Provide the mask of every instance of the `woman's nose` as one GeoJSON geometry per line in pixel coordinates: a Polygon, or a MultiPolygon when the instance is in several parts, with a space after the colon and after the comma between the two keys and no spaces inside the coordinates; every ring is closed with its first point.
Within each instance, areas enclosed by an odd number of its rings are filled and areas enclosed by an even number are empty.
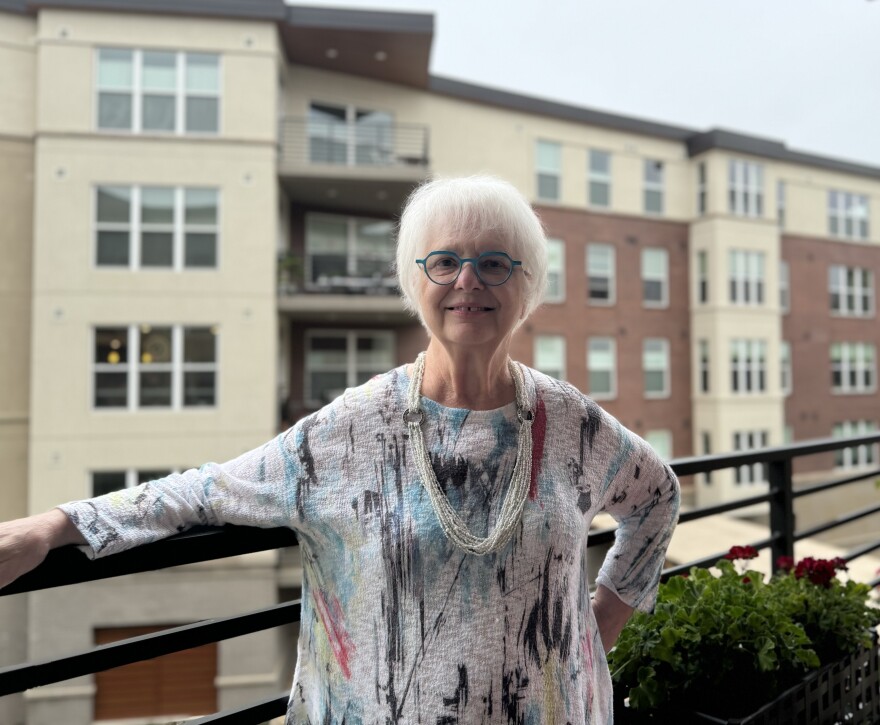
{"type": "Polygon", "coordinates": [[[483,284],[477,273],[475,263],[470,261],[464,261],[460,272],[456,282],[455,287],[461,289],[469,289],[482,288],[483,284]]]}

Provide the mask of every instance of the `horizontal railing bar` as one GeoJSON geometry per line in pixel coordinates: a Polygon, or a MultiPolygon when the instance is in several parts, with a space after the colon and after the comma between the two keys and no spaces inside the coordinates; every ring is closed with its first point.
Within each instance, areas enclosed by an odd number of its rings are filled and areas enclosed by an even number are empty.
{"type": "Polygon", "coordinates": [[[187,721],[187,725],[258,725],[274,718],[282,716],[286,713],[289,694],[285,693],[277,696],[273,696],[249,705],[220,712],[194,720],[187,721]]]}
{"type": "Polygon", "coordinates": [[[822,483],[799,488],[793,491],[793,497],[797,498],[818,493],[853,483],[863,481],[874,476],[880,476],[880,468],[870,471],[857,474],[857,475],[822,483]]]}
{"type": "Polygon", "coordinates": [[[300,613],[300,600],[276,605],[249,613],[199,622],[98,646],[84,652],[53,659],[13,666],[0,669],[0,696],[89,674],[224,640],[299,621],[300,613]]]}
{"type": "Polygon", "coordinates": [[[795,540],[798,541],[837,527],[847,524],[880,512],[880,504],[861,509],[823,524],[812,527],[796,533],[795,540]]]}
{"type": "MultiPolygon", "coordinates": [[[[725,551],[720,553],[708,556],[666,569],[661,574],[661,579],[664,581],[673,576],[683,573],[689,572],[692,567],[705,568],[713,566],[721,559],[723,559],[729,553],[725,551]]],[[[747,545],[759,550],[770,547],[779,537],[775,535],[747,545]]]]}
{"type": "Polygon", "coordinates": [[[107,557],[90,560],[77,547],[69,546],[52,550],[43,563],[0,591],[1,596],[155,570],[296,545],[296,534],[288,528],[261,529],[228,525],[221,527],[197,527],[178,535],[107,557]]]}
{"type": "Polygon", "coordinates": [[[848,562],[852,560],[860,557],[880,548],[880,540],[875,541],[875,542],[858,547],[847,552],[843,558],[848,562]]]}
{"type": "Polygon", "coordinates": [[[790,459],[871,443],[880,442],[880,432],[846,438],[834,438],[816,439],[784,446],[731,453],[675,459],[669,463],[676,475],[683,476],[709,472],[721,469],[756,463],[790,459]]]}

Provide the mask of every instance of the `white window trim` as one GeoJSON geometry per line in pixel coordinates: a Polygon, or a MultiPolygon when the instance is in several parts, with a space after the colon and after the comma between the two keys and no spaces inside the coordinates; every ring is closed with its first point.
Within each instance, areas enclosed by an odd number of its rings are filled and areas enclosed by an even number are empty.
{"type": "Polygon", "coordinates": [[[567,379],[566,358],[567,351],[566,338],[564,335],[550,334],[535,335],[534,342],[533,353],[535,364],[535,368],[542,372],[563,381],[567,379]],[[538,360],[540,343],[543,340],[552,341],[557,343],[561,342],[561,357],[558,361],[558,374],[553,374],[553,372],[546,372],[548,366],[540,365],[538,360]]]}
{"type": "Polygon", "coordinates": [[[166,49],[136,48],[108,45],[95,48],[93,59],[93,127],[96,133],[105,134],[126,134],[168,136],[182,136],[213,139],[223,134],[223,85],[224,71],[222,54],[209,51],[174,51],[166,49]],[[176,87],[174,92],[175,102],[175,131],[150,130],[144,131],[142,127],[142,102],[144,91],[142,80],[143,56],[144,51],[170,52],[175,54],[176,87]],[[132,52],[132,87],[129,91],[132,95],[132,125],[131,129],[113,128],[100,128],[99,123],[99,100],[101,91],[120,92],[122,91],[102,88],[99,84],[100,72],[100,54],[101,50],[123,50],[132,52]],[[186,91],[186,58],[188,54],[199,55],[212,55],[217,57],[218,88],[216,92],[200,91],[190,92],[186,91]],[[186,131],[186,101],[187,97],[210,98],[217,98],[217,131],[186,131]]]}
{"type": "Polygon", "coordinates": [[[223,218],[222,189],[209,186],[195,186],[177,187],[157,185],[130,185],[114,183],[100,183],[93,186],[92,197],[92,245],[91,268],[99,272],[126,270],[146,273],[213,273],[221,269],[221,259],[223,218]],[[174,197],[172,231],[172,265],[165,267],[156,266],[142,267],[141,262],[141,239],[142,227],[141,218],[142,192],[143,188],[158,188],[171,189],[174,197]],[[101,222],[97,219],[99,189],[112,187],[130,189],[129,224],[101,222]],[[190,190],[210,190],[216,193],[217,220],[215,224],[185,224],[186,211],[185,202],[186,192],[190,190]],[[129,265],[98,264],[98,240],[100,231],[128,231],[129,265]],[[185,245],[187,232],[198,233],[213,233],[215,237],[215,266],[185,266],[185,245]]]}
{"type": "Polygon", "coordinates": [[[731,345],[729,362],[731,373],[729,378],[730,394],[734,396],[758,395],[767,393],[767,343],[764,339],[742,338],[735,338],[731,340],[731,345]],[[738,363],[734,365],[734,348],[736,348],[738,363]],[[734,388],[733,380],[735,376],[738,383],[738,389],[734,388]],[[747,384],[750,378],[752,384],[747,384]]]}
{"type": "Polygon", "coordinates": [[[764,214],[763,193],[763,165],[759,163],[737,159],[729,159],[728,176],[729,189],[728,202],[728,210],[732,215],[754,218],[762,218],[764,214]]]}
{"type": "Polygon", "coordinates": [[[642,249],[640,257],[641,271],[641,278],[642,282],[653,280],[661,283],[661,299],[657,301],[646,300],[643,291],[642,298],[642,306],[646,308],[660,309],[669,307],[669,254],[668,250],[662,247],[647,247],[642,249]],[[664,273],[653,277],[646,274],[645,269],[645,259],[646,253],[658,253],[662,253],[664,269],[664,273]]]}
{"type": "Polygon", "coordinates": [[[316,337],[344,337],[346,341],[346,388],[355,387],[358,370],[356,362],[356,344],[358,336],[364,336],[383,337],[389,340],[392,360],[395,358],[396,337],[393,330],[384,329],[336,328],[309,328],[305,333],[305,342],[304,346],[305,358],[303,367],[305,404],[310,407],[321,407],[326,404],[320,400],[314,398],[311,388],[310,374],[312,370],[308,363],[308,355],[312,339],[316,337]]]}
{"type": "Polygon", "coordinates": [[[766,258],[764,252],[738,249],[730,249],[728,256],[728,298],[731,305],[749,307],[758,307],[766,304],[766,258]],[[747,292],[749,299],[745,300],[747,292]]]}
{"type": "Polygon", "coordinates": [[[791,347],[789,341],[780,341],[780,383],[781,391],[784,396],[791,396],[793,389],[793,369],[791,347]]]}
{"type": "Polygon", "coordinates": [[[695,368],[698,372],[697,389],[699,394],[703,395],[707,395],[711,394],[711,384],[712,380],[711,367],[711,348],[709,339],[699,339],[697,347],[697,364],[695,368]]]}
{"type": "Polygon", "coordinates": [[[535,140],[534,150],[535,156],[535,198],[542,202],[559,203],[562,198],[562,145],[559,141],[553,141],[539,138],[535,140]],[[540,157],[538,150],[541,144],[551,145],[559,148],[559,168],[545,168],[541,166],[540,157]],[[557,181],[557,189],[558,193],[556,197],[545,197],[540,195],[540,185],[538,177],[543,175],[546,176],[554,176],[557,181]]]}
{"type": "Polygon", "coordinates": [[[645,368],[644,363],[645,344],[650,341],[662,343],[665,363],[663,370],[664,387],[662,391],[652,391],[644,390],[644,397],[647,399],[663,399],[671,397],[671,371],[670,348],[669,340],[665,338],[645,338],[643,341],[642,349],[643,387],[644,385],[644,375],[649,370],[645,368]]]}
{"type": "MultiPolygon", "coordinates": [[[[880,444],[861,444],[861,445],[835,450],[835,470],[844,471],[858,470],[868,468],[873,469],[877,464],[880,451],[880,444]],[[870,457],[872,461],[868,461],[870,457]]],[[[845,438],[868,434],[877,432],[877,425],[876,421],[859,420],[855,421],[845,421],[834,424],[832,431],[832,438],[845,438]]]]}
{"type": "Polygon", "coordinates": [[[616,399],[618,394],[617,373],[617,358],[616,341],[613,337],[601,336],[590,336],[587,341],[586,359],[588,387],[588,395],[594,400],[609,400],[616,399]],[[590,361],[590,341],[593,340],[607,340],[610,344],[611,365],[610,368],[610,392],[606,393],[602,392],[596,392],[589,389],[589,374],[591,370],[590,361]]]}
{"type": "Polygon", "coordinates": [[[587,156],[587,206],[596,209],[610,209],[612,206],[612,195],[613,191],[612,182],[612,152],[601,149],[588,149],[587,156]],[[608,194],[608,203],[603,205],[594,203],[591,198],[591,183],[604,184],[607,186],[608,194]],[[591,156],[593,152],[602,153],[607,156],[609,169],[607,173],[595,171],[592,167],[591,160],[591,156]]]}
{"type": "Polygon", "coordinates": [[[779,260],[779,287],[780,309],[783,314],[789,314],[791,307],[791,297],[790,268],[788,262],[784,260],[779,260]]]}
{"type": "Polygon", "coordinates": [[[829,275],[829,306],[832,317],[869,319],[874,317],[876,313],[875,278],[873,270],[862,267],[851,267],[844,265],[831,265],[829,275]],[[865,288],[858,282],[851,289],[847,283],[847,277],[850,270],[858,272],[857,277],[861,277],[864,272],[868,273],[869,286],[865,288]],[[851,292],[856,302],[861,303],[862,297],[867,296],[869,300],[869,308],[866,313],[858,309],[848,309],[847,298],[851,292]],[[840,303],[838,310],[834,308],[831,295],[837,292],[840,303]]]}
{"type": "Polygon", "coordinates": [[[706,161],[702,161],[697,164],[697,193],[696,206],[697,216],[705,216],[708,212],[708,175],[706,161]]]}
{"type": "Polygon", "coordinates": [[[832,344],[829,350],[829,357],[832,373],[832,393],[836,395],[858,395],[871,394],[877,392],[877,346],[870,343],[862,342],[838,342],[832,344]],[[840,369],[841,379],[841,386],[835,386],[833,380],[836,364],[833,358],[833,350],[834,346],[839,346],[841,351],[840,369]],[[872,384],[866,386],[862,382],[866,372],[870,372],[872,384]],[[855,386],[850,385],[849,378],[854,369],[858,380],[855,386]],[[870,360],[865,359],[870,351],[870,360]]]}
{"type": "Polygon", "coordinates": [[[842,191],[837,189],[830,189],[826,199],[828,211],[828,233],[833,238],[866,241],[870,240],[870,207],[868,195],[842,191]],[[861,230],[860,217],[854,210],[863,208],[865,216],[866,228],[864,235],[861,230]],[[839,204],[836,209],[832,207],[831,199],[836,193],[839,204]],[[852,234],[846,234],[846,221],[851,222],[852,234]],[[832,219],[837,220],[837,232],[832,231],[832,219]]]}
{"type": "MultiPolygon", "coordinates": [[[[90,375],[88,390],[90,411],[99,415],[136,412],[140,414],[195,413],[218,410],[221,404],[220,397],[221,361],[219,331],[215,335],[215,363],[183,363],[184,328],[218,328],[218,325],[196,323],[178,324],[160,323],[121,324],[107,323],[95,324],[90,327],[89,344],[90,375]],[[139,375],[142,370],[140,359],[141,327],[146,325],[152,327],[170,327],[172,338],[172,362],[160,365],[171,370],[171,406],[140,406],[139,393],[139,375]],[[114,327],[127,329],[128,363],[116,365],[96,362],[94,358],[96,349],[96,333],[99,328],[110,328],[114,327]],[[125,372],[127,376],[127,405],[116,407],[95,406],[96,376],[97,372],[125,372]],[[213,372],[215,377],[214,405],[197,405],[187,406],[183,404],[183,380],[185,372],[213,372]]],[[[152,371],[161,371],[158,365],[150,367],[152,371]]]]}
{"type": "Polygon", "coordinates": [[[616,302],[616,250],[613,245],[595,242],[597,243],[588,243],[585,248],[585,263],[587,282],[587,301],[589,305],[606,306],[613,306],[616,302]],[[590,283],[589,250],[590,246],[606,248],[610,250],[610,273],[608,277],[609,283],[609,296],[608,300],[593,299],[590,295],[590,283]]]}
{"type": "Polygon", "coordinates": [[[646,215],[653,216],[664,216],[666,209],[665,185],[666,179],[666,164],[663,160],[650,158],[645,158],[643,165],[643,211],[646,215]],[[648,210],[645,200],[645,191],[655,191],[660,193],[660,211],[648,210]],[[649,181],[647,177],[649,164],[659,164],[661,180],[659,182],[655,181],[649,181]]]}
{"type": "MultiPolygon", "coordinates": [[[[744,431],[734,431],[733,436],[733,448],[735,452],[741,452],[759,450],[769,446],[769,432],[765,430],[748,430],[744,431]]],[[[765,463],[758,462],[740,466],[734,469],[734,485],[759,485],[768,483],[765,463]]]]}
{"type": "Polygon", "coordinates": [[[560,252],[560,256],[562,261],[559,270],[551,270],[549,264],[550,255],[548,253],[548,275],[551,273],[558,273],[559,285],[559,295],[551,296],[546,292],[543,302],[552,304],[563,303],[566,298],[566,273],[565,254],[566,248],[564,240],[556,238],[547,238],[548,247],[552,245],[557,246],[560,252]]]}
{"type": "Polygon", "coordinates": [[[697,250],[696,255],[696,279],[697,283],[696,296],[696,303],[699,305],[708,305],[711,301],[710,293],[709,268],[709,254],[708,250],[697,250]],[[705,269],[703,269],[703,262],[705,262],[705,269]],[[705,289],[705,296],[703,293],[705,289]]]}

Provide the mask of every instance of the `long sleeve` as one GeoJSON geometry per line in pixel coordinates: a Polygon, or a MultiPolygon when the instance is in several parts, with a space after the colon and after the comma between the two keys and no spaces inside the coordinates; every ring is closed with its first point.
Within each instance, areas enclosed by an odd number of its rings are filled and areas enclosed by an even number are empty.
{"type": "Polygon", "coordinates": [[[223,464],[209,463],[197,468],[91,499],[64,504],[59,507],[82,533],[89,545],[86,553],[92,558],[104,556],[180,533],[195,525],[221,525],[227,523],[262,527],[291,526],[294,509],[295,484],[299,461],[288,447],[288,437],[295,434],[295,428],[263,445],[223,464]]]}
{"type": "Polygon", "coordinates": [[[614,546],[609,550],[596,581],[611,590],[627,605],[643,611],[653,611],[660,577],[671,536],[677,522],[680,502],[680,488],[676,476],[645,441],[616,423],[618,445],[609,466],[609,483],[605,491],[602,507],[618,521],[614,546]]]}

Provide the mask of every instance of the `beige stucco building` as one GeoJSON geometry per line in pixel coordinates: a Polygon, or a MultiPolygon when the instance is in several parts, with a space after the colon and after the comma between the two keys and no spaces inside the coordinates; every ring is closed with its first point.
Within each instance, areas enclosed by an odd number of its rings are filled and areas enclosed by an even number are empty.
{"type": "MultiPolygon", "coordinates": [[[[177,3],[103,2],[0,0],[0,331],[0,454],[5,465],[0,517],[11,518],[249,450],[352,384],[413,358],[425,343],[424,333],[399,302],[390,269],[394,219],[411,188],[434,175],[493,173],[510,180],[532,200],[550,236],[551,282],[544,305],[516,337],[515,357],[576,384],[669,458],[778,445],[794,440],[869,432],[878,424],[876,287],[880,264],[880,169],[792,151],[783,144],[719,130],[688,129],[543,101],[433,76],[428,71],[434,24],[430,15],[286,7],[278,0],[181,1],[177,3]]],[[[267,555],[0,600],[0,666],[80,650],[130,630],[175,624],[268,606],[289,593],[297,579],[285,557],[267,555]]],[[[225,708],[273,694],[289,685],[292,650],[289,631],[220,642],[204,675],[211,707],[225,708]]],[[[107,695],[123,685],[90,677],[0,699],[0,722],[34,725],[203,712],[167,695],[156,712],[128,710],[107,695]]],[[[747,496],[767,487],[760,467],[689,481],[691,500],[705,505],[747,496]]],[[[796,472],[802,481],[817,480],[831,471],[877,467],[875,446],[818,457],[796,472]]],[[[799,524],[862,505],[877,495],[869,483],[846,503],[830,499],[804,510],[799,524]]],[[[837,536],[844,547],[864,535],[855,529],[837,536]]]]}

